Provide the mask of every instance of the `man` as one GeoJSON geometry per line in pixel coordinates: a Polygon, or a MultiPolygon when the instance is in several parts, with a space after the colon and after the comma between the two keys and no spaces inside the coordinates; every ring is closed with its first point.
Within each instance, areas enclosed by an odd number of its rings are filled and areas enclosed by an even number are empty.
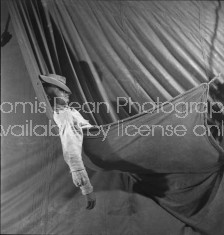
{"type": "Polygon", "coordinates": [[[75,109],[68,106],[69,100],[69,96],[71,93],[70,89],[66,85],[66,78],[62,76],[54,74],[50,74],[48,75],[39,75],[42,80],[43,86],[54,111],[54,119],[59,128],[59,134],[61,139],[63,154],[64,158],[70,169],[70,170],[74,184],[81,189],[83,195],[85,195],[87,201],[87,205],[86,209],[93,209],[96,203],[96,200],[94,192],[84,165],[82,159],[81,152],[82,154],[83,133],[82,128],[90,128],[91,126],[88,121],[84,119],[80,113],[75,109]]]}

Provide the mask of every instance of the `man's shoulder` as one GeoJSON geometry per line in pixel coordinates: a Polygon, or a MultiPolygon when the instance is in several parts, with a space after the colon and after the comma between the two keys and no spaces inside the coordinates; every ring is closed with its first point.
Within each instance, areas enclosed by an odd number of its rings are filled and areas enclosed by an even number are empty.
{"type": "Polygon", "coordinates": [[[53,117],[54,119],[62,121],[71,120],[72,120],[73,112],[71,109],[66,107],[67,108],[65,108],[54,110],[53,117]]]}

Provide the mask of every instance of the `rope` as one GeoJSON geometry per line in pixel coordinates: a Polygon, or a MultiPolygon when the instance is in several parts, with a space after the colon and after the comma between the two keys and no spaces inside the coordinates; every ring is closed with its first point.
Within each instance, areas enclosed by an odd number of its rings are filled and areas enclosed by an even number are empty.
{"type": "Polygon", "coordinates": [[[222,75],[220,72],[218,75],[211,79],[208,83],[208,85],[209,85],[222,75]]]}

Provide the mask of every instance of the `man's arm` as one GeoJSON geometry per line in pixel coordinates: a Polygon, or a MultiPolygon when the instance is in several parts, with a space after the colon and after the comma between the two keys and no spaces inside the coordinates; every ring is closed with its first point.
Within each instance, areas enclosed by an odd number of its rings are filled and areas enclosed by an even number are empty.
{"type": "Polygon", "coordinates": [[[82,156],[81,155],[82,151],[83,135],[82,128],[78,125],[73,126],[73,119],[68,111],[63,113],[55,114],[55,120],[59,127],[61,141],[62,145],[63,153],[64,158],[69,167],[72,174],[73,183],[78,187],[80,187],[82,194],[86,196],[87,202],[87,209],[92,209],[95,205],[95,195],[89,195],[93,193],[93,188],[90,182],[89,178],[82,160],[82,156]],[[89,206],[90,203],[93,206],[89,206]]]}
{"type": "Polygon", "coordinates": [[[83,195],[85,195],[89,194],[93,192],[93,188],[91,184],[87,173],[85,169],[84,170],[80,170],[71,172],[72,173],[72,177],[73,181],[76,186],[76,187],[80,187],[81,190],[83,195]]]}

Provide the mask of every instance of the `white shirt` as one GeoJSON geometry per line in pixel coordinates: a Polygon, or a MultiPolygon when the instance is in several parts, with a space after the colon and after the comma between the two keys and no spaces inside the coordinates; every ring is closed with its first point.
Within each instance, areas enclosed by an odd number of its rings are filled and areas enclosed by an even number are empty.
{"type": "Polygon", "coordinates": [[[82,128],[90,128],[91,126],[88,120],[84,119],[78,111],[73,108],[67,106],[63,106],[58,109],[54,113],[53,117],[55,121],[59,128],[59,133],[62,145],[64,159],[68,165],[72,173],[73,181],[76,186],[81,188],[83,195],[88,194],[92,192],[93,188],[90,182],[84,165],[82,159],[82,155],[83,133],[82,128]]]}

